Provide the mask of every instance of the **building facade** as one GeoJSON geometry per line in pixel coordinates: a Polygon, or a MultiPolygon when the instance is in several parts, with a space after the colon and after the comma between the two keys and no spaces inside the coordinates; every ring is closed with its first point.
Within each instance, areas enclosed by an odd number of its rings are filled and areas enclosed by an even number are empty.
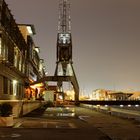
{"type": "MultiPolygon", "coordinates": [[[[26,24],[22,24],[18,25],[15,21],[13,16],[8,8],[8,7],[4,0],[0,0],[0,101],[6,100],[10,101],[17,100],[22,100],[27,98],[30,99],[32,98],[33,94],[33,92],[37,91],[37,89],[32,89],[30,86],[31,83],[39,79],[45,75],[43,60],[39,58],[39,47],[36,47],[36,46],[31,36],[35,34],[35,33],[33,25],[26,24]],[[31,93],[27,94],[27,91],[31,93]]],[[[35,96],[34,99],[36,99],[35,96]]]]}

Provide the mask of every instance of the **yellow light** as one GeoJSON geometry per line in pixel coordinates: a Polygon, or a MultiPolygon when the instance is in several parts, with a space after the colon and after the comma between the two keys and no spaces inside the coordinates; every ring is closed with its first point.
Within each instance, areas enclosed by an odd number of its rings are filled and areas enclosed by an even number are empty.
{"type": "Polygon", "coordinates": [[[35,47],[35,50],[38,54],[40,51],[38,47],[35,47]]]}
{"type": "Polygon", "coordinates": [[[13,80],[13,84],[17,84],[17,80],[13,80]]]}
{"type": "Polygon", "coordinates": [[[17,94],[17,83],[18,81],[17,80],[13,80],[13,95],[16,96],[17,94]]]}
{"type": "Polygon", "coordinates": [[[39,83],[37,84],[29,86],[34,89],[44,86],[44,84],[43,83],[39,83]]]}
{"type": "Polygon", "coordinates": [[[29,34],[33,34],[31,27],[32,26],[27,26],[27,29],[29,34]]]}

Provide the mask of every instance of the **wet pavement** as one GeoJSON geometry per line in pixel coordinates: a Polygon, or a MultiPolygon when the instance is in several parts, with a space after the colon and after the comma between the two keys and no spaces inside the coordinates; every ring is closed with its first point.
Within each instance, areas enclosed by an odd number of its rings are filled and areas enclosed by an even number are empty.
{"type": "Polygon", "coordinates": [[[36,110],[25,116],[21,118],[17,119],[15,119],[15,123],[14,128],[0,128],[0,140],[9,140],[14,139],[21,140],[25,139],[34,138],[34,140],[40,139],[41,140],[53,140],[57,139],[57,140],[61,139],[61,140],[65,139],[69,140],[72,139],[76,140],[77,139],[83,140],[87,139],[102,140],[140,140],[140,123],[137,122],[133,120],[124,119],[109,115],[110,114],[104,114],[96,111],[78,107],[70,106],[71,107],[67,107],[47,108],[48,109],[43,108],[36,110]]]}
{"type": "Polygon", "coordinates": [[[65,108],[59,107],[51,107],[51,108],[36,110],[32,112],[27,115],[25,115],[19,122],[18,120],[16,124],[15,122],[14,128],[77,128],[77,127],[74,123],[75,118],[76,120],[75,109],[74,107],[63,107],[65,108]]]}
{"type": "Polygon", "coordinates": [[[44,108],[36,110],[25,116],[21,118],[17,119],[15,119],[15,124],[13,128],[0,128],[0,140],[13,140],[11,139],[18,140],[26,140],[30,139],[39,140],[65,140],[63,139],[72,140],[84,140],[88,138],[88,139],[101,140],[111,140],[108,136],[96,128],[92,126],[88,125],[88,123],[84,122],[82,119],[82,115],[80,119],[79,116],[77,116],[75,107],[66,107],[60,108],[62,107],[59,107],[55,108],[50,108],[44,109],[44,108]]]}

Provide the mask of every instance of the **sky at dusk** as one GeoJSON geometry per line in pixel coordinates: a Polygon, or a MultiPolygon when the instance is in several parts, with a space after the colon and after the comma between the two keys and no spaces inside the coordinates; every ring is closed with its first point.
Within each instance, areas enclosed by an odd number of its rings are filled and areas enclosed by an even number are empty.
{"type": "MultiPolygon", "coordinates": [[[[73,45],[73,64],[77,78],[79,82],[80,89],[84,91],[89,94],[94,90],[100,88],[115,90],[140,90],[140,0],[70,0],[71,4],[72,35],[73,45]]],[[[46,67],[48,71],[49,75],[54,75],[56,64],[56,41],[57,35],[58,13],[58,6],[59,0],[6,0],[17,23],[21,23],[34,24],[36,30],[36,34],[34,37],[35,44],[40,47],[41,52],[40,55],[45,61],[46,67]]]]}

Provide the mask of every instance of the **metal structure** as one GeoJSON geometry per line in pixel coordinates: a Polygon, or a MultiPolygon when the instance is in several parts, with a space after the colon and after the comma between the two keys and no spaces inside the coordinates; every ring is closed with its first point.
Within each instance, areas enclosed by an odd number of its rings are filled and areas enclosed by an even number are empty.
{"type": "Polygon", "coordinates": [[[57,42],[57,59],[55,72],[54,76],[48,76],[41,79],[34,83],[33,84],[45,81],[53,81],[57,82],[59,92],[62,93],[63,93],[63,82],[71,82],[72,85],[75,92],[75,100],[76,102],[79,101],[79,87],[77,79],[73,68],[72,55],[72,43],[71,26],[70,9],[70,1],[68,0],[60,0],[59,5],[59,20],[58,25],[57,42]]]}
{"type": "Polygon", "coordinates": [[[57,57],[56,68],[54,76],[58,78],[57,79],[59,91],[63,92],[62,89],[64,80],[72,83],[75,93],[75,101],[78,101],[79,99],[79,87],[75,73],[73,68],[72,55],[72,43],[71,26],[70,9],[70,4],[69,0],[60,0],[59,7],[59,21],[58,26],[57,43],[57,57]]]}

